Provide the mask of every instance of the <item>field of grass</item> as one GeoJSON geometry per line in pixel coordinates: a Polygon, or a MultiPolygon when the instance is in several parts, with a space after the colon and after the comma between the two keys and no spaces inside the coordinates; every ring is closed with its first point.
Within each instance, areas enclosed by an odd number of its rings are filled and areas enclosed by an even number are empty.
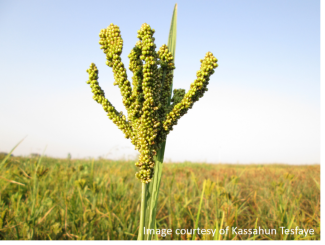
{"type": "MultiPolygon", "coordinates": [[[[238,165],[179,163],[177,164],[164,164],[162,183],[160,191],[156,225],[158,229],[172,229],[172,234],[166,236],[156,235],[154,239],[191,240],[191,235],[176,234],[176,229],[194,229],[197,220],[199,229],[217,229],[215,236],[196,234],[194,239],[207,240],[215,239],[230,240],[267,240],[320,239],[320,165],[301,166],[279,165],[238,165]],[[276,234],[242,235],[231,232],[223,235],[217,232],[226,226],[242,229],[276,229],[276,234]],[[314,229],[314,235],[299,235],[283,234],[280,227],[293,228],[297,226],[302,229],[314,229]]],[[[26,239],[113,240],[136,240],[139,223],[141,184],[135,177],[136,168],[133,161],[89,160],[71,160],[67,159],[10,157],[0,168],[0,239],[11,240],[26,239]]]]}

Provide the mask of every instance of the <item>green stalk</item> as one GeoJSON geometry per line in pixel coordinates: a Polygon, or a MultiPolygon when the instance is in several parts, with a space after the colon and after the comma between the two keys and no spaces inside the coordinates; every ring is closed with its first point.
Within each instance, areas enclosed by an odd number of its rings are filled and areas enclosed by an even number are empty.
{"type": "Polygon", "coordinates": [[[203,184],[203,188],[202,190],[200,202],[199,206],[196,220],[195,225],[194,231],[192,236],[192,240],[195,240],[195,231],[198,227],[199,220],[200,216],[201,209],[204,195],[206,183],[206,180],[204,180],[203,184]]]}
{"type": "Polygon", "coordinates": [[[145,220],[146,202],[146,193],[147,185],[146,183],[142,183],[142,187],[141,202],[140,220],[139,231],[138,236],[138,240],[144,240],[144,230],[145,220]]]}
{"type": "MultiPolygon", "coordinates": [[[[159,154],[155,161],[155,170],[153,180],[150,184],[148,189],[147,198],[147,202],[146,223],[146,227],[149,229],[154,229],[156,219],[156,215],[158,199],[159,189],[161,180],[162,172],[162,167],[163,163],[160,160],[161,154],[159,157],[159,154]]],[[[148,234],[145,236],[145,240],[151,240],[152,238],[152,234],[148,234]]]]}
{"type": "MultiPolygon", "coordinates": [[[[145,219],[146,229],[155,229],[156,215],[158,199],[159,190],[161,181],[162,171],[166,141],[165,141],[158,152],[155,161],[154,176],[152,180],[148,185],[146,192],[146,214],[145,219]]],[[[167,44],[169,50],[172,54],[174,58],[174,64],[175,62],[176,38],[177,13],[177,3],[175,5],[171,22],[169,35],[168,42],[168,46],[167,44]]],[[[144,238],[146,240],[152,240],[152,234],[146,234],[144,238]]],[[[170,105],[171,95],[168,99],[168,105],[170,105]]],[[[172,84],[170,89],[172,92],[172,84]]]]}

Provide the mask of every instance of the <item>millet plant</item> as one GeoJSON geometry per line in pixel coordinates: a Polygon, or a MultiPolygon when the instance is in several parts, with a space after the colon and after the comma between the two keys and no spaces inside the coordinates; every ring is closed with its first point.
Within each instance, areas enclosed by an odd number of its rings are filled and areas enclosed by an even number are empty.
{"type": "Polygon", "coordinates": [[[126,69],[121,59],[123,44],[120,30],[118,26],[111,24],[105,29],[101,30],[99,34],[101,48],[106,55],[106,64],[113,69],[115,83],[120,89],[123,103],[127,111],[127,116],[117,110],[106,97],[98,82],[98,69],[93,62],[87,71],[89,75],[88,83],[92,89],[93,99],[101,105],[109,118],[114,122],[140,153],[138,161],[134,164],[140,169],[135,175],[142,183],[142,188],[140,222],[138,240],[151,239],[151,235],[144,235],[144,227],[154,230],[158,194],[161,177],[161,171],[167,135],[178,121],[206,92],[209,79],[217,66],[217,60],[211,52],[207,52],[201,63],[200,70],[196,72],[197,77],[186,94],[185,89],[174,89],[172,98],[172,91],[173,71],[175,67],[176,25],[177,5],[175,5],[171,26],[168,45],[162,45],[157,52],[154,37],[155,30],[145,23],[141,26],[137,36],[139,40],[128,56],[130,60],[129,67],[133,74],[131,83],[127,78],[126,69]]]}

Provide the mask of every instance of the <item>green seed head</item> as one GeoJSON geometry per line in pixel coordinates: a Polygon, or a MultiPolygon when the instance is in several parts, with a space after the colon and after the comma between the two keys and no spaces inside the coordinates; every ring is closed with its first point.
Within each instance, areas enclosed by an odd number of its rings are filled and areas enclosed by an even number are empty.
{"type": "Polygon", "coordinates": [[[170,106],[167,102],[171,96],[171,89],[173,77],[173,70],[175,69],[174,58],[166,45],[162,45],[156,53],[155,37],[153,37],[155,30],[145,23],[141,27],[137,32],[137,36],[139,40],[128,56],[130,60],[129,65],[129,69],[133,73],[132,80],[132,84],[128,81],[126,70],[122,61],[121,56],[123,48],[123,42],[119,27],[111,23],[106,29],[102,29],[99,34],[100,39],[99,41],[100,47],[106,55],[106,65],[112,68],[114,76],[114,84],[120,88],[123,103],[127,111],[127,116],[122,113],[117,111],[113,105],[105,98],[104,92],[99,85],[98,80],[98,70],[95,64],[92,63],[87,71],[90,79],[86,82],[90,85],[94,100],[101,105],[109,117],[132,143],[139,152],[139,160],[134,164],[140,169],[135,175],[142,183],[150,183],[154,172],[155,158],[159,149],[169,133],[177,122],[193,105],[197,101],[202,97],[207,88],[209,77],[214,73],[214,69],[218,67],[217,60],[211,52],[207,52],[204,58],[200,60],[201,64],[200,70],[196,72],[197,78],[191,85],[187,93],[182,89],[174,89],[170,106]]]}

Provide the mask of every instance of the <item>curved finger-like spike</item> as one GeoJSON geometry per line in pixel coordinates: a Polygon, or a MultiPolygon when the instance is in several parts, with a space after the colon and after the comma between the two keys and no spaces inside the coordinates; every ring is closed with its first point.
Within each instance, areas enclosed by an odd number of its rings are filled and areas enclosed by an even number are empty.
{"type": "MultiPolygon", "coordinates": [[[[141,123],[140,119],[143,113],[142,109],[144,101],[145,101],[144,96],[142,85],[143,79],[143,61],[139,58],[142,54],[142,48],[141,50],[142,45],[141,41],[138,41],[135,46],[131,51],[129,55],[130,61],[129,68],[133,73],[132,79],[133,83],[133,87],[132,94],[130,100],[131,100],[131,104],[128,111],[128,117],[131,122],[135,132],[139,132],[139,128],[141,123]]],[[[135,137],[133,144],[135,145],[135,149],[138,150],[141,148],[137,141],[138,137],[135,137]]]]}
{"type": "Polygon", "coordinates": [[[166,112],[169,105],[168,104],[168,98],[170,98],[171,94],[171,86],[173,78],[173,71],[175,68],[174,63],[174,59],[171,53],[168,49],[168,48],[165,44],[160,47],[160,48],[158,52],[158,56],[160,60],[159,79],[161,81],[162,85],[160,101],[161,105],[161,110],[159,111],[164,117],[166,112]]]}
{"type": "Polygon", "coordinates": [[[138,129],[138,142],[140,154],[139,161],[136,165],[142,169],[135,175],[143,182],[148,183],[152,178],[154,163],[154,155],[157,149],[157,143],[156,139],[158,132],[158,127],[160,123],[158,119],[158,109],[160,97],[161,83],[159,82],[158,75],[157,61],[158,56],[155,50],[156,46],[154,43],[154,39],[153,35],[155,31],[151,28],[148,24],[144,23],[138,33],[138,37],[140,41],[138,46],[141,50],[141,54],[139,58],[143,61],[143,68],[142,72],[143,76],[142,83],[143,97],[144,99],[142,107],[142,113],[138,129]]]}
{"type": "Polygon", "coordinates": [[[142,105],[144,101],[144,96],[142,87],[143,73],[143,63],[141,59],[140,58],[142,52],[140,47],[139,47],[142,43],[138,42],[129,55],[130,61],[129,68],[133,73],[132,82],[133,80],[133,88],[131,98],[132,103],[129,109],[128,115],[130,120],[135,121],[133,120],[137,120],[141,117],[142,113],[142,105]]]}
{"type": "Polygon", "coordinates": [[[87,72],[89,75],[89,79],[86,84],[90,84],[90,86],[92,90],[93,95],[93,99],[98,103],[102,105],[103,109],[107,112],[107,116],[112,120],[125,135],[126,138],[131,138],[132,140],[133,135],[132,128],[131,128],[129,123],[126,119],[122,112],[117,112],[117,111],[113,105],[105,98],[105,96],[104,92],[99,85],[98,80],[98,70],[95,64],[93,62],[88,70],[87,68],[87,72]]]}
{"type": "Polygon", "coordinates": [[[158,120],[160,123],[158,127],[157,142],[159,142],[158,147],[160,147],[160,143],[165,142],[167,136],[166,131],[163,130],[162,123],[165,120],[167,112],[169,112],[169,99],[171,95],[171,91],[173,76],[173,71],[175,68],[174,63],[174,59],[171,52],[169,51],[167,45],[162,45],[157,53],[159,58],[159,62],[160,66],[158,70],[159,74],[159,80],[161,84],[160,99],[160,103],[158,108],[158,112],[159,116],[158,120]]]}
{"type": "Polygon", "coordinates": [[[111,23],[106,29],[102,29],[99,35],[100,39],[99,43],[101,46],[101,48],[106,55],[106,60],[107,58],[106,64],[113,68],[114,78],[115,80],[114,85],[118,85],[121,91],[122,99],[123,103],[127,110],[130,106],[132,102],[130,97],[132,93],[131,83],[127,79],[127,75],[126,70],[120,56],[122,52],[123,46],[123,42],[120,31],[119,27],[111,23]]]}
{"type": "Polygon", "coordinates": [[[186,114],[189,109],[192,108],[193,104],[197,101],[203,96],[204,92],[208,90],[207,87],[210,76],[214,73],[214,69],[218,66],[217,64],[217,60],[210,51],[208,52],[203,60],[201,60],[201,67],[197,74],[197,79],[191,84],[190,89],[179,103],[175,105],[173,109],[167,114],[166,119],[163,123],[164,130],[168,133],[172,130],[173,126],[177,124],[178,119],[185,114],[186,114]]]}

